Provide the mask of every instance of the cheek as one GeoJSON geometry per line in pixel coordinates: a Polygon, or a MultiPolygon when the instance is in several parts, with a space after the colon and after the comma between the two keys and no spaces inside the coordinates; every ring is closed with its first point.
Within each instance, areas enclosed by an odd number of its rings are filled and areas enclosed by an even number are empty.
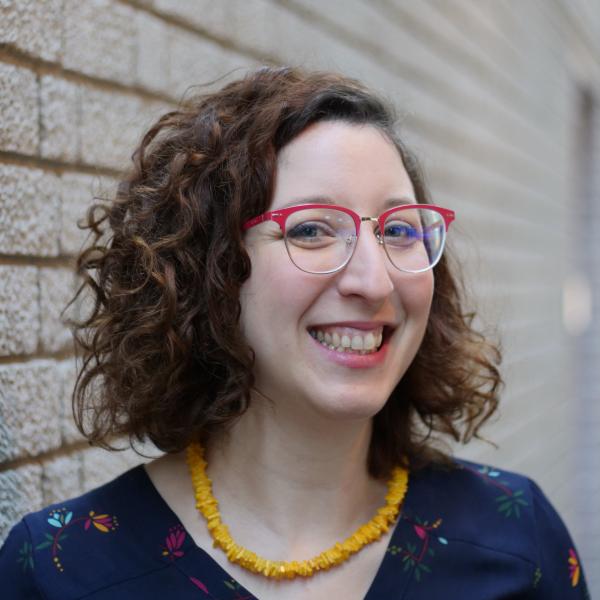
{"type": "Polygon", "coordinates": [[[240,300],[242,308],[241,323],[243,332],[250,344],[266,346],[271,344],[265,340],[280,339],[296,329],[297,324],[317,294],[315,278],[300,271],[292,264],[287,255],[282,256],[268,248],[264,248],[259,252],[249,253],[252,263],[251,277],[242,285],[240,300]]]}
{"type": "Polygon", "coordinates": [[[434,290],[434,279],[431,270],[421,274],[409,275],[410,279],[403,277],[398,286],[402,300],[402,303],[408,317],[412,317],[426,323],[429,316],[434,290]]]}

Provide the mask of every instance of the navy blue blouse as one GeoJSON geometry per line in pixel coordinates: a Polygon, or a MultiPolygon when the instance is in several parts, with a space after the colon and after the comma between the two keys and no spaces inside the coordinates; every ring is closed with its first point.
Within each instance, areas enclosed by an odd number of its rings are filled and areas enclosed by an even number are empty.
{"type": "MultiPolygon", "coordinates": [[[[564,524],[537,485],[523,476],[464,461],[456,461],[457,468],[450,470],[431,467],[411,475],[405,503],[383,560],[364,600],[435,599],[526,599],[563,600],[589,598],[579,558],[564,524]]],[[[255,596],[246,590],[195,543],[153,485],[141,464],[89,493],[25,516],[11,531],[0,553],[0,595],[6,599],[91,600],[153,599],[158,598],[229,600],[255,600],[255,596]]]]}

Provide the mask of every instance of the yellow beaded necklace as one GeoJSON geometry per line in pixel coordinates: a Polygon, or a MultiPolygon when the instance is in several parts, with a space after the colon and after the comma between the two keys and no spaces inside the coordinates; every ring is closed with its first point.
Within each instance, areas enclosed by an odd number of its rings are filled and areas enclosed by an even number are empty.
{"type": "Polygon", "coordinates": [[[202,447],[197,443],[192,443],[187,449],[187,460],[195,493],[196,507],[205,518],[209,532],[213,540],[213,546],[221,548],[226,554],[229,561],[237,564],[252,572],[270,578],[280,579],[284,578],[292,579],[297,576],[310,577],[318,570],[327,570],[342,563],[365,546],[379,539],[395,520],[406,494],[408,483],[408,469],[396,467],[388,484],[388,492],[386,496],[386,504],[378,510],[375,516],[344,541],[333,546],[312,559],[303,561],[272,561],[261,557],[234,542],[226,525],[222,523],[217,501],[212,494],[211,482],[206,472],[207,463],[204,459],[202,447]]]}

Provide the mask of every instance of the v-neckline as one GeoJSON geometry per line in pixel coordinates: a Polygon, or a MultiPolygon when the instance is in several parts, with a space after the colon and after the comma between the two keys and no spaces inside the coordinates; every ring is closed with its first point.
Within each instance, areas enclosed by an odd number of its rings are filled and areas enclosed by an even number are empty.
{"type": "MultiPolygon", "coordinates": [[[[243,590],[245,600],[261,600],[241,584],[208,553],[202,547],[198,546],[189,532],[184,526],[179,518],[160,493],[152,481],[143,464],[137,467],[142,475],[143,480],[158,504],[161,506],[168,522],[179,526],[185,534],[186,542],[186,551],[190,551],[213,570],[221,574],[223,581],[233,582],[243,590]]],[[[395,560],[389,551],[391,547],[400,545],[399,539],[403,515],[410,512],[411,499],[414,493],[413,478],[409,476],[409,485],[399,514],[393,526],[393,530],[380,563],[363,600],[378,600],[382,597],[377,595],[379,589],[383,589],[385,581],[384,572],[388,560],[395,560]]],[[[181,563],[178,567],[191,577],[196,577],[194,573],[188,573],[181,563]]],[[[397,573],[396,569],[395,585],[398,585],[397,573]]],[[[404,594],[395,596],[401,598],[404,594]]],[[[400,590],[396,586],[396,593],[400,590]]],[[[404,585],[409,583],[408,578],[404,585]]],[[[180,558],[177,562],[181,562],[180,558]]]]}

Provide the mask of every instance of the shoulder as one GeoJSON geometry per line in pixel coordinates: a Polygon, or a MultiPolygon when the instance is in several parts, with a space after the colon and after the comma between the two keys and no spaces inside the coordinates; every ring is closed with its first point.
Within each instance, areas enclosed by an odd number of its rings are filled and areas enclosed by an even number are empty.
{"type": "Polygon", "coordinates": [[[431,498],[436,497],[442,487],[451,506],[455,506],[458,501],[464,510],[467,505],[473,509],[478,508],[482,511],[486,508],[493,508],[493,513],[517,520],[526,515],[531,503],[534,488],[539,490],[527,476],[490,466],[454,458],[450,466],[433,465],[414,474],[412,478],[425,496],[431,498]]]}
{"type": "MultiPolygon", "coordinates": [[[[78,497],[50,505],[41,510],[26,515],[11,531],[0,553],[0,580],[11,574],[14,586],[28,586],[45,598],[80,598],[96,590],[166,567],[161,545],[168,533],[169,516],[140,464],[108,483],[78,497]]],[[[38,597],[32,593],[16,597],[38,597]]]]}
{"type": "Polygon", "coordinates": [[[465,555],[483,557],[500,572],[500,567],[508,569],[518,568],[524,575],[530,573],[532,590],[539,588],[542,598],[585,598],[585,584],[574,544],[562,520],[540,487],[528,477],[517,473],[467,461],[455,459],[451,467],[431,466],[412,475],[411,482],[415,489],[415,502],[410,504],[415,518],[427,518],[429,523],[436,519],[445,541],[465,551],[465,555]],[[548,589],[564,590],[564,595],[552,593],[548,589]],[[571,596],[574,591],[580,595],[571,596]]]}
{"type": "Polygon", "coordinates": [[[416,490],[420,509],[431,513],[438,512],[438,518],[443,519],[447,533],[464,541],[512,553],[527,559],[534,557],[536,552],[534,505],[534,486],[530,479],[522,475],[467,461],[455,459],[451,467],[431,466],[412,475],[411,481],[416,490]]]}
{"type": "Polygon", "coordinates": [[[24,517],[23,521],[34,536],[51,528],[57,529],[73,527],[74,523],[83,521],[86,530],[93,525],[98,531],[115,532],[118,527],[118,519],[116,515],[101,516],[106,512],[113,513],[117,505],[122,505],[124,495],[135,481],[137,469],[132,469],[105,484],[76,497],[66,499],[49,505],[37,511],[28,514],[24,517]]]}

